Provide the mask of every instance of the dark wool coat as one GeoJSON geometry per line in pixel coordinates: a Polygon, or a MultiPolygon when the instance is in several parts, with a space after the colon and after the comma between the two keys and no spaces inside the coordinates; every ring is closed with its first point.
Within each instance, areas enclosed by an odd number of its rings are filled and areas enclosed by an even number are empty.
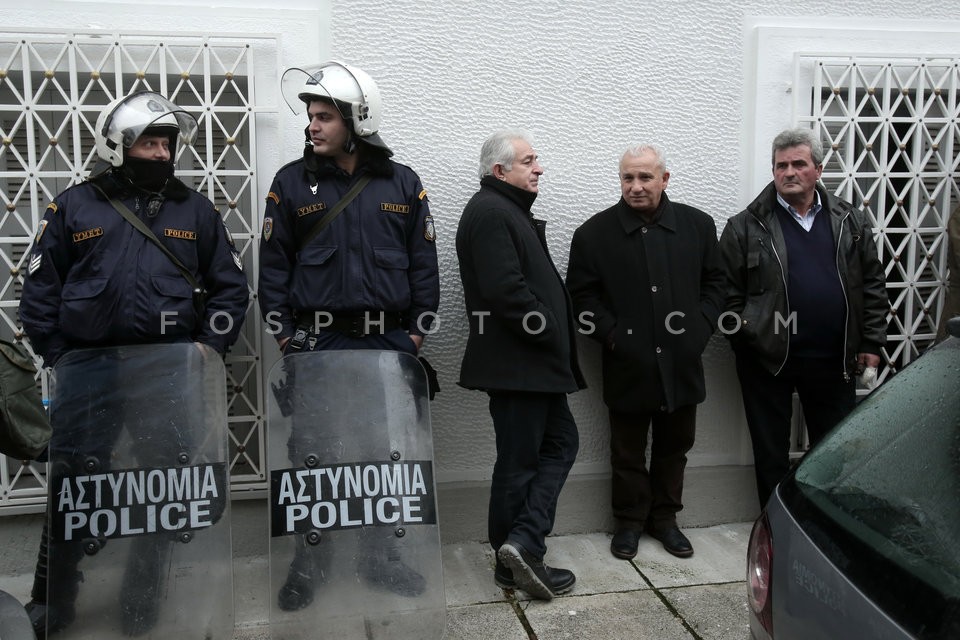
{"type": "Polygon", "coordinates": [[[536,195],[488,175],[481,180],[481,188],[466,205],[457,229],[456,246],[470,330],[461,368],[459,385],[471,389],[560,393],[573,392],[586,386],[578,365],[572,305],[562,280],[549,255],[544,233],[545,221],[533,219],[530,209],[536,195]]]}
{"type": "Polygon", "coordinates": [[[723,309],[723,275],[718,259],[716,225],[706,213],[687,205],[671,202],[664,193],[654,222],[649,224],[623,201],[591,217],[574,233],[566,279],[582,331],[603,345],[603,397],[610,410],[624,412],[672,411],[679,407],[702,402],[706,398],[701,356],[723,309]]]}

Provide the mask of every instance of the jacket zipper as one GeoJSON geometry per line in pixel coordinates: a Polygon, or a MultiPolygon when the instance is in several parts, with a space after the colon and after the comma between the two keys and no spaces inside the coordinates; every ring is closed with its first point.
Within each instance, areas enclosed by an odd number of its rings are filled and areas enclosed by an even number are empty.
{"type": "MultiPolygon", "coordinates": [[[[789,318],[790,312],[790,308],[788,288],[781,259],[775,245],[772,241],[772,235],[767,227],[760,218],[756,214],[752,214],[755,219],[771,239],[770,246],[778,262],[781,274],[781,278],[784,288],[784,294],[787,305],[787,315],[789,318]]],[[[789,357],[789,340],[788,338],[786,354],[784,358],[774,375],[779,375],[786,363],[789,357]]]]}
{"type": "Polygon", "coordinates": [[[847,292],[840,270],[840,249],[845,220],[850,216],[850,212],[846,212],[844,216],[840,221],[839,231],[837,237],[837,242],[835,259],[838,277],[843,295],[845,304],[845,316],[843,340],[843,348],[841,356],[842,360],[842,368],[845,382],[849,382],[850,378],[846,360],[849,322],[849,304],[847,292]]]}

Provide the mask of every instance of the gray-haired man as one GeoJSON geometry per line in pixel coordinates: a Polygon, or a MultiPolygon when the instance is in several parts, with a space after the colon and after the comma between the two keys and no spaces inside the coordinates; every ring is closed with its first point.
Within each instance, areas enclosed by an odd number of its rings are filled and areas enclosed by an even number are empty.
{"type": "Polygon", "coordinates": [[[719,243],[727,278],[726,319],[736,320],[729,336],[735,355],[747,420],[753,445],[758,493],[762,507],[789,468],[789,440],[793,391],[798,392],[812,447],[856,405],[854,375],[866,367],[878,367],[886,335],[888,305],[883,268],[879,261],[869,219],[862,211],[828,193],[819,183],[824,155],[821,143],[808,129],[794,129],[781,132],[772,143],[773,180],[746,209],[728,220],[719,243]]]}
{"type": "Polygon", "coordinates": [[[544,233],[545,221],[534,219],[530,210],[537,195],[542,171],[528,134],[520,131],[500,131],[486,140],[481,150],[480,189],[465,207],[455,239],[470,328],[459,385],[487,392],[496,436],[497,458],[492,477],[488,524],[489,542],[498,555],[495,580],[499,586],[521,588],[535,597],[547,599],[571,589],[576,579],[571,571],[547,567],[543,562],[546,535],[552,530],[558,497],[578,450],[578,432],[565,395],[586,386],[578,368],[572,307],[563,282],[550,257],[544,233]]]}

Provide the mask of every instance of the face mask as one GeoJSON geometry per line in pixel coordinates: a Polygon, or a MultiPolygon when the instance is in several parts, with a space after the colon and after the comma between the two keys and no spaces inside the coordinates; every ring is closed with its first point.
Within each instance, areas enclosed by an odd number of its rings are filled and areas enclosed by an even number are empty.
{"type": "Polygon", "coordinates": [[[149,160],[138,158],[126,157],[122,166],[123,172],[134,185],[147,191],[156,192],[161,191],[168,181],[174,174],[174,165],[172,161],[149,160]]]}

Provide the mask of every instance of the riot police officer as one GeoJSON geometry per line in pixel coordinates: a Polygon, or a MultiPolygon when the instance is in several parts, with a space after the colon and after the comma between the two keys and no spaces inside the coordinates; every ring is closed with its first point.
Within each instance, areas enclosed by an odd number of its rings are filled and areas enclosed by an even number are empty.
{"type": "MultiPolygon", "coordinates": [[[[269,331],[273,333],[285,355],[301,351],[340,349],[374,349],[399,351],[416,355],[434,320],[439,301],[439,281],[434,227],[425,190],[413,169],[391,160],[392,152],[378,134],[382,101],[375,81],[361,69],[333,60],[316,65],[286,70],[283,77],[283,96],[296,114],[305,108],[309,121],[303,156],[278,170],[267,198],[260,253],[259,303],[269,331]]],[[[297,610],[312,602],[314,576],[320,572],[298,540],[298,551],[279,595],[279,606],[286,610],[297,610]]],[[[400,562],[372,567],[398,594],[415,595],[423,590],[422,578],[400,562]]],[[[306,451],[317,427],[294,422],[289,448],[291,459],[306,451]]],[[[296,387],[292,366],[287,372],[287,384],[296,387]]]]}
{"type": "MultiPolygon", "coordinates": [[[[237,340],[250,294],[240,258],[222,219],[210,201],[173,176],[177,142],[193,143],[199,128],[194,117],[158,93],[145,91],[121,97],[109,104],[99,116],[94,133],[98,161],[87,180],[63,191],[48,205],[32,246],[19,312],[26,333],[48,367],[72,349],[151,343],[194,342],[205,356],[224,352],[237,340]],[[120,214],[124,207],[149,229],[183,268],[120,214]]],[[[73,570],[81,555],[69,560],[74,566],[61,574],[75,577],[49,586],[59,607],[47,610],[47,531],[45,526],[29,610],[38,636],[62,628],[72,622],[80,572],[73,570]]],[[[121,594],[125,613],[130,615],[129,633],[142,632],[156,616],[151,596],[132,589],[121,594]]],[[[110,376],[84,381],[87,393],[108,392],[123,382],[110,376]]],[[[86,443],[85,453],[106,459],[113,442],[86,443]]]]}

